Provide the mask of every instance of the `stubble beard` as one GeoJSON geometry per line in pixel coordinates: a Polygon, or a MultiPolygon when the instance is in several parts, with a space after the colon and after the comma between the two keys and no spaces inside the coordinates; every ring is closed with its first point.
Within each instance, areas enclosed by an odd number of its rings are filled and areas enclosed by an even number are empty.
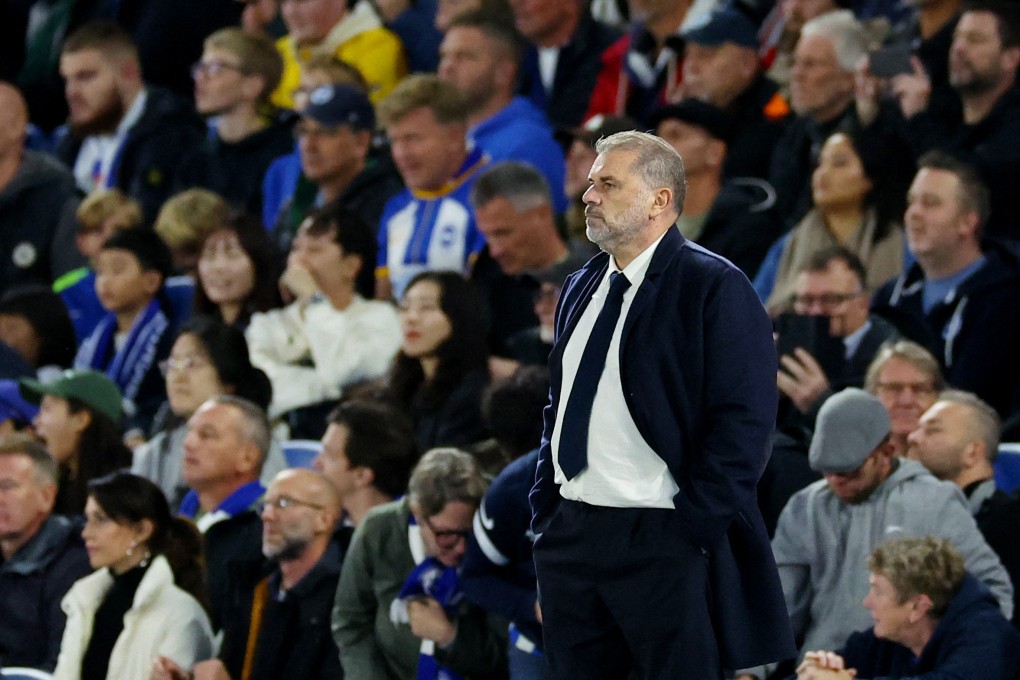
{"type": "Polygon", "coordinates": [[[115,131],[123,118],[126,110],[118,94],[114,91],[107,94],[102,106],[91,119],[77,123],[69,120],[69,129],[73,139],[80,140],[93,135],[107,134],[115,131]]]}

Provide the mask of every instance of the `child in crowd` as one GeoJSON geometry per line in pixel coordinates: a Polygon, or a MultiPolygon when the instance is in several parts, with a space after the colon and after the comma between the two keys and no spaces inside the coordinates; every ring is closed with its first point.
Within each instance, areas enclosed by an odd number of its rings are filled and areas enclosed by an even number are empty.
{"type": "Polygon", "coordinates": [[[164,292],[164,283],[172,271],[171,255],[166,245],[153,231],[138,229],[118,231],[105,242],[95,259],[96,279],[96,293],[106,313],[79,349],[75,361],[75,368],[92,368],[106,373],[123,393],[126,428],[130,437],[135,429],[145,430],[159,406],[166,398],[164,383],[157,364],[168,356],[175,330],[171,313],[164,292]]]}
{"type": "Polygon", "coordinates": [[[105,314],[95,291],[94,259],[105,241],[117,231],[137,227],[143,222],[141,206],[118,189],[114,188],[92,193],[83,200],[76,211],[76,220],[78,224],[76,243],[79,252],[89,260],[90,265],[71,271],[57,279],[52,288],[63,300],[74,327],[78,345],[88,337],[105,314]]]}

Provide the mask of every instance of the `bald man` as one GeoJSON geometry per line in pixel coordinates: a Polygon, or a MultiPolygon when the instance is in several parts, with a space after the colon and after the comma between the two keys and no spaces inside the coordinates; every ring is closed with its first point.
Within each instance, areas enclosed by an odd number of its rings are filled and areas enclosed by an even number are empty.
{"type": "Polygon", "coordinates": [[[19,90],[9,83],[0,81],[0,295],[14,285],[37,283],[49,286],[59,275],[83,265],[83,260],[75,244],[76,231],[74,217],[78,199],[73,178],[66,168],[47,155],[25,149],[29,120],[25,101],[19,90]]]}
{"type": "MultiPolygon", "coordinates": [[[[337,488],[323,474],[307,469],[288,469],[278,474],[268,488],[261,504],[263,554],[268,561],[260,570],[255,564],[248,572],[233,574],[237,588],[233,602],[238,608],[224,621],[224,638],[219,658],[198,664],[193,672],[195,680],[298,678],[336,678],[342,676],[338,650],[330,632],[330,614],[340,572],[341,561],[351,534],[342,530],[335,531],[341,514],[341,499],[337,488]],[[250,635],[255,635],[254,647],[248,651],[250,635]]],[[[166,658],[157,661],[160,677],[185,680],[188,676],[166,658]]]]}

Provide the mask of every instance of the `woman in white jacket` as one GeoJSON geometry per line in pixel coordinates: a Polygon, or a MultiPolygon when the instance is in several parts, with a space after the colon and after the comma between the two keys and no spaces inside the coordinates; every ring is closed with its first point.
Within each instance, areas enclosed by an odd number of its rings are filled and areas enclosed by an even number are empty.
{"type": "Polygon", "coordinates": [[[122,471],[90,482],[83,536],[94,573],[77,581],[62,601],[67,620],[54,677],[60,680],[143,680],[149,677],[154,660],[161,655],[172,659],[185,669],[214,655],[213,637],[205,607],[200,536],[190,521],[171,516],[167,501],[158,487],[146,479],[122,471]]]}

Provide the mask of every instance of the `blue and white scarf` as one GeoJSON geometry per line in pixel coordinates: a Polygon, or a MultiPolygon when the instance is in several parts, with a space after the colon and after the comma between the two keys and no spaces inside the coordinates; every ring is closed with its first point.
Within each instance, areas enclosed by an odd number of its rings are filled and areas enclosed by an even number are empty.
{"type": "MultiPolygon", "coordinates": [[[[427,557],[415,567],[407,578],[391,607],[391,619],[398,623],[408,623],[407,606],[411,600],[423,597],[431,597],[441,605],[449,618],[455,618],[458,606],[463,599],[463,594],[459,585],[458,570],[454,567],[448,567],[434,557],[427,557]]],[[[463,680],[463,676],[447,668],[441,666],[435,657],[433,640],[423,640],[419,657],[417,680],[463,680]]]]}
{"type": "Polygon", "coordinates": [[[106,359],[114,345],[114,339],[117,328],[116,316],[109,312],[99,323],[93,332],[82,344],[75,358],[74,367],[78,369],[93,369],[104,372],[118,386],[123,396],[123,408],[127,417],[134,414],[137,394],[143,380],[155,360],[160,341],[169,323],[157,300],[153,299],[134,321],[122,346],[107,364],[106,359]]]}

